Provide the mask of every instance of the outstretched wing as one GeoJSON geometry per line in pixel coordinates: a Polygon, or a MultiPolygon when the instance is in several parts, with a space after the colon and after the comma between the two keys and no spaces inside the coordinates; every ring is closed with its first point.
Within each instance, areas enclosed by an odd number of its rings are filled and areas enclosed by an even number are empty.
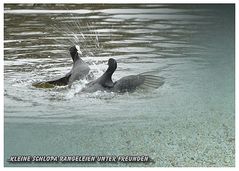
{"type": "Polygon", "coordinates": [[[118,92],[132,92],[136,90],[138,88],[145,88],[143,89],[153,88],[155,89],[159,87],[163,84],[164,84],[164,80],[163,77],[156,76],[145,73],[141,73],[143,74],[133,75],[127,76],[122,78],[116,82],[115,83],[113,90],[113,91],[118,92]]]}

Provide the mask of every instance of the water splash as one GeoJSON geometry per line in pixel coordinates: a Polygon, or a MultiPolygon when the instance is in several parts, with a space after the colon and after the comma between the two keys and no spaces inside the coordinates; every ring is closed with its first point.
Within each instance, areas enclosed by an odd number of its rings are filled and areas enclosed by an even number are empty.
{"type": "Polygon", "coordinates": [[[64,96],[65,99],[69,99],[73,98],[76,94],[80,93],[83,88],[85,87],[88,82],[86,79],[82,79],[84,80],[81,80],[74,82],[69,90],[64,96]]]}
{"type": "Polygon", "coordinates": [[[54,31],[52,32],[58,36],[53,36],[55,37],[59,37],[58,39],[54,39],[55,43],[57,44],[61,44],[68,45],[69,47],[73,45],[80,45],[82,55],[87,56],[96,56],[102,50],[101,47],[102,47],[99,38],[98,32],[92,28],[90,22],[86,21],[82,21],[77,18],[77,14],[76,14],[69,14],[63,17],[52,17],[51,19],[51,23],[53,23],[50,28],[54,31]],[[68,15],[70,15],[70,18],[75,20],[69,20],[69,16],[68,15]]]}

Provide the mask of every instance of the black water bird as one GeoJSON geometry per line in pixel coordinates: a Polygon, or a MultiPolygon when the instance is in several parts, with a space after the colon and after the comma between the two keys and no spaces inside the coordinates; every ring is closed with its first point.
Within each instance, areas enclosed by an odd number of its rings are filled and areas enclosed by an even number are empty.
{"type": "Polygon", "coordinates": [[[75,46],[70,47],[69,51],[73,61],[73,65],[71,71],[68,73],[63,77],[62,78],[50,81],[35,83],[34,82],[33,86],[41,88],[51,88],[55,86],[64,86],[68,85],[71,86],[74,81],[79,80],[85,78],[88,74],[90,70],[89,66],[81,59],[80,54],[81,56],[81,50],[80,52],[79,46],[75,45],[75,46]]]}
{"type": "Polygon", "coordinates": [[[116,92],[121,93],[128,92],[132,92],[136,90],[138,88],[153,88],[155,89],[164,84],[163,78],[158,76],[152,75],[148,73],[143,73],[136,75],[131,75],[123,77],[120,79],[114,82],[112,80],[112,76],[115,71],[117,67],[117,63],[115,59],[111,58],[108,61],[108,68],[102,76],[95,80],[87,84],[85,88],[83,88],[82,92],[94,92],[99,90],[101,91],[116,92]]]}

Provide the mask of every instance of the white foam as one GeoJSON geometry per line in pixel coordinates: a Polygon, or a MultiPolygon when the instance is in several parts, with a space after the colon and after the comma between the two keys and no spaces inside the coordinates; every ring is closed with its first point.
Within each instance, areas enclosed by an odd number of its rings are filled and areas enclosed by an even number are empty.
{"type": "Polygon", "coordinates": [[[85,86],[88,82],[86,79],[85,79],[78,81],[74,82],[68,92],[66,93],[65,98],[65,99],[69,99],[73,98],[76,94],[80,93],[81,91],[85,86]]]}

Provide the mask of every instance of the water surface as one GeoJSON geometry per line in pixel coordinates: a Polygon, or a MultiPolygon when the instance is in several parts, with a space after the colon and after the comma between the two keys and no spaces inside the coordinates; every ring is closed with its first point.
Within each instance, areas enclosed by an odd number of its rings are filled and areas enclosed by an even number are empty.
{"type": "Polygon", "coordinates": [[[141,163],[124,163],[112,164],[108,163],[74,164],[18,164],[22,166],[44,165],[79,166],[235,166],[235,140],[234,81],[235,71],[234,38],[235,34],[234,25],[234,5],[170,5],[148,4],[133,5],[71,4],[44,5],[34,4],[5,4],[4,11],[4,142],[5,166],[13,166],[6,161],[11,155],[147,155],[155,161],[147,164],[141,163]],[[156,90],[146,91],[137,91],[131,94],[120,95],[113,93],[98,92],[91,94],[83,94],[79,92],[88,81],[84,80],[75,82],[72,88],[58,87],[51,89],[39,89],[32,86],[34,82],[59,78],[68,72],[71,68],[72,62],[68,50],[74,44],[80,45],[84,56],[83,60],[88,63],[95,78],[99,77],[107,68],[107,60],[114,57],[118,63],[118,67],[113,76],[113,81],[128,75],[151,71],[154,75],[165,77],[165,84],[156,90]]]}

